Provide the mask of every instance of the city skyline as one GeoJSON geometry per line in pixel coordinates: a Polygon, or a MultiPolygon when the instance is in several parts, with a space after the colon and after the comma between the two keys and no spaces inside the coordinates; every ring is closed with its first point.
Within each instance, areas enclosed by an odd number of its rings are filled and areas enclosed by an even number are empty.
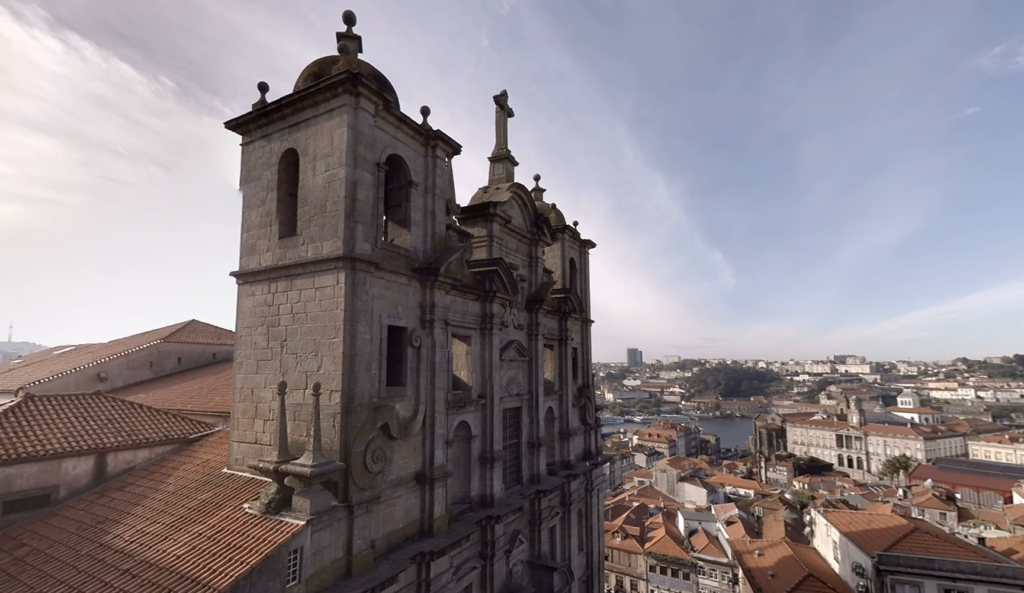
{"type": "MultiPolygon", "coordinates": [[[[855,351],[876,360],[973,358],[1016,353],[1024,324],[1024,277],[1014,276],[1015,255],[1024,244],[1015,224],[1024,207],[1014,196],[1024,178],[1013,156],[1021,152],[1023,117],[1014,100],[1024,88],[1024,43],[1019,26],[1024,7],[979,3],[864,3],[852,8],[795,2],[766,8],[692,5],[655,8],[506,1],[487,3],[401,4],[409,18],[390,17],[397,4],[352,2],[368,41],[364,56],[401,88],[404,112],[432,105],[431,121],[465,146],[453,163],[460,202],[485,183],[493,93],[505,87],[521,117],[510,122],[510,144],[522,156],[521,181],[539,172],[548,197],[599,244],[593,254],[595,360],[619,361],[627,344],[651,353],[710,358],[814,358],[835,351],[855,351]],[[469,55],[466,67],[450,70],[451,55],[469,55]]],[[[0,90],[0,129],[11,141],[2,154],[7,191],[0,198],[0,225],[8,252],[0,303],[0,324],[15,324],[15,338],[52,345],[102,341],[193,318],[233,329],[239,213],[237,142],[221,123],[257,99],[256,81],[267,80],[273,99],[288,91],[307,56],[332,52],[317,32],[325,21],[340,30],[342,7],[326,2],[309,3],[287,19],[276,5],[110,2],[98,7],[0,1],[0,49],[16,58],[0,66],[7,82],[0,90]]]]}

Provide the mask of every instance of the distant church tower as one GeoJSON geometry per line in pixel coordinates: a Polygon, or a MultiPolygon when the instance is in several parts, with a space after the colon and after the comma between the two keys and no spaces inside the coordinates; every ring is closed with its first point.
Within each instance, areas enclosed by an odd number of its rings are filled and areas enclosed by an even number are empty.
{"type": "Polygon", "coordinates": [[[488,593],[524,585],[536,591],[597,591],[603,582],[602,457],[592,380],[589,253],[594,246],[545,197],[536,175],[532,190],[516,181],[507,121],[515,115],[505,90],[495,95],[495,139],[487,181],[463,207],[456,200],[451,164],[461,145],[428,122],[430,109],[422,106],[418,121],[402,113],[395,88],[381,72],[359,57],[363,48],[353,12],[344,12],[345,30],[336,34],[337,54],[317,59],[303,69],[290,93],[269,101],[265,82],[252,110],[224,124],[241,136],[242,219],[237,312],[237,335],[229,469],[260,472],[274,480],[252,509],[305,521],[308,540],[302,576],[308,593],[334,585],[345,591],[488,593]]]}
{"type": "Polygon", "coordinates": [[[843,396],[846,400],[846,404],[848,423],[851,426],[862,427],[865,423],[864,411],[860,399],[855,397],[843,396]]]}

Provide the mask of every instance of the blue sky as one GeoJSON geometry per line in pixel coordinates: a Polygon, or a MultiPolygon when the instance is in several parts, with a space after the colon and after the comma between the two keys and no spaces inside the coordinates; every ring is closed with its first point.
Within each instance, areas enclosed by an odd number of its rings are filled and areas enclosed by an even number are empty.
{"type": "Polygon", "coordinates": [[[239,215],[237,140],[221,122],[248,109],[260,79],[271,83],[270,99],[283,95],[305,64],[332,51],[344,7],[357,11],[365,58],[390,77],[408,114],[430,104],[431,122],[465,145],[455,164],[458,198],[464,203],[486,179],[486,158],[493,142],[491,95],[505,87],[516,112],[509,134],[522,180],[540,172],[548,196],[599,245],[592,255],[595,360],[623,360],[626,346],[639,346],[649,359],[666,354],[771,358],[821,357],[834,352],[858,352],[878,359],[980,356],[1024,351],[1024,235],[1019,231],[1024,215],[1024,4],[1010,1],[838,2],[517,1],[297,3],[181,0],[28,3],[0,0],[0,179],[0,236],[6,252],[0,276],[0,320],[15,322],[17,338],[52,344],[104,340],[194,317],[232,328],[239,215]]]}

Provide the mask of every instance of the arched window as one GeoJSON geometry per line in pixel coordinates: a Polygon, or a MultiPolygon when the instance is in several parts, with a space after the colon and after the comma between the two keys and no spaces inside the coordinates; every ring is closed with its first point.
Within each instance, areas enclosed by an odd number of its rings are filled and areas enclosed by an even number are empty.
{"type": "Polygon", "coordinates": [[[296,236],[298,232],[298,197],[299,175],[299,155],[295,148],[289,148],[281,155],[278,168],[277,185],[276,211],[278,227],[278,238],[283,239],[296,236]]]}
{"type": "Polygon", "coordinates": [[[852,456],[847,456],[847,467],[851,469],[855,468],[854,467],[854,463],[853,458],[852,456]]]}
{"type": "Polygon", "coordinates": [[[460,504],[466,504],[471,502],[472,484],[472,431],[468,422],[462,421],[455,427],[448,445],[448,460],[450,472],[449,485],[449,495],[451,503],[460,504]]]}
{"type": "Polygon", "coordinates": [[[569,288],[575,290],[577,289],[577,281],[578,271],[576,262],[574,258],[569,258],[569,288]]]}
{"type": "Polygon", "coordinates": [[[555,415],[552,407],[548,407],[546,411],[544,419],[545,443],[545,447],[546,463],[553,466],[556,462],[556,430],[555,415]]]}
{"type": "Polygon", "coordinates": [[[844,467],[844,457],[841,453],[837,456],[838,462],[838,466],[840,467],[844,467]]]}
{"type": "Polygon", "coordinates": [[[863,458],[861,457],[857,457],[856,460],[856,469],[861,470],[865,469],[864,468],[863,462],[863,458]]]}
{"type": "Polygon", "coordinates": [[[399,155],[391,154],[385,161],[383,200],[384,204],[383,221],[383,241],[407,249],[411,247],[411,215],[410,211],[411,179],[409,169],[406,163],[399,155]]]}

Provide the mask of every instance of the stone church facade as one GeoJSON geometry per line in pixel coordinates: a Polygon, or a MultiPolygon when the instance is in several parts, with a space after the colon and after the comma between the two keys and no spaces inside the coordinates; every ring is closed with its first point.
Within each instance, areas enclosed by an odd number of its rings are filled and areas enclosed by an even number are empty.
{"type": "Polygon", "coordinates": [[[462,207],[456,201],[451,164],[461,145],[428,122],[427,106],[416,120],[401,111],[397,93],[386,77],[364,60],[354,14],[345,11],[346,30],[336,34],[338,53],[314,61],[301,72],[292,92],[268,102],[266,84],[252,110],[225,123],[241,137],[243,207],[238,285],[237,329],[229,470],[260,473],[274,480],[252,509],[305,523],[303,555],[288,559],[296,591],[487,593],[500,591],[591,592],[600,590],[603,571],[602,457],[591,370],[589,252],[593,247],[545,196],[536,175],[532,189],[516,181],[516,161],[509,146],[509,119],[515,115],[505,90],[495,96],[495,140],[487,183],[462,207]]]}

